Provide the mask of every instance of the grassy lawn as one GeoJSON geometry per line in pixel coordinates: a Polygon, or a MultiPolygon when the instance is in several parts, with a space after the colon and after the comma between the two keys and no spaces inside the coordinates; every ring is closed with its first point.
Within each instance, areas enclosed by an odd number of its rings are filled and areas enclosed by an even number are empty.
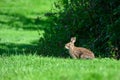
{"type": "MultiPolygon", "coordinates": [[[[44,31],[41,29],[44,27],[48,27],[43,25],[43,19],[44,20],[48,19],[47,18],[47,17],[43,15],[46,13],[52,11],[53,3],[55,0],[46,1],[42,0],[34,0],[36,1],[28,0],[18,0],[20,1],[16,0],[12,1],[13,0],[1,0],[0,3],[0,29],[3,29],[0,32],[0,43],[4,43],[9,41],[10,42],[14,43],[18,43],[19,39],[24,40],[20,42],[21,44],[21,42],[26,43],[26,42],[29,43],[29,41],[32,41],[34,37],[34,39],[35,41],[37,36],[37,38],[41,37],[44,31]],[[40,19],[37,21],[41,23],[37,24],[37,22],[36,24],[38,16],[40,19]],[[39,28],[40,34],[39,36],[38,35],[37,29],[38,30],[39,28]],[[26,41],[23,41],[26,39],[22,39],[24,38],[27,37],[26,40],[26,41]],[[14,37],[14,41],[13,39],[14,37]]],[[[45,25],[46,23],[46,26],[48,22],[44,22],[45,25]]]]}
{"type": "Polygon", "coordinates": [[[51,11],[53,6],[52,3],[57,0],[7,0],[1,0],[0,3],[0,80],[119,80],[120,78],[120,69],[119,71],[120,65],[120,61],[119,61],[112,59],[104,59],[84,60],[74,60],[69,58],[63,59],[65,58],[45,57],[38,55],[36,55],[37,44],[39,40],[39,38],[44,37],[45,32],[43,28],[49,28],[49,22],[48,18],[44,14],[51,11]],[[39,29],[39,34],[38,32],[39,29]],[[25,54],[20,54],[23,53],[25,54]]]}
{"type": "Polygon", "coordinates": [[[46,19],[48,19],[45,15],[45,13],[50,12],[52,11],[53,7],[53,2],[57,0],[43,1],[45,0],[34,0],[36,1],[28,0],[13,0],[15,1],[9,0],[1,0],[0,3],[0,54],[8,54],[9,51],[9,54],[15,53],[17,51],[18,54],[24,49],[26,53],[33,51],[35,52],[36,49],[35,49],[40,38],[44,36],[43,35],[45,32],[43,28],[48,28],[49,26],[49,21],[46,19]]]}
{"type": "Polygon", "coordinates": [[[120,65],[120,61],[115,60],[111,59],[102,59],[86,60],[82,60],[64,59],[48,57],[42,57],[35,55],[21,55],[13,56],[11,55],[10,57],[6,57],[2,56],[0,58],[0,76],[1,80],[119,80],[120,78],[120,69],[119,71],[120,65]]]}
{"type": "Polygon", "coordinates": [[[17,30],[17,31],[13,29],[7,30],[8,29],[4,29],[0,31],[0,35],[1,39],[0,43],[11,43],[22,44],[20,43],[29,44],[33,42],[31,41],[38,40],[41,36],[42,38],[42,34],[45,32],[43,31],[41,31],[41,35],[38,35],[38,32],[36,31],[20,30],[17,30]]]}

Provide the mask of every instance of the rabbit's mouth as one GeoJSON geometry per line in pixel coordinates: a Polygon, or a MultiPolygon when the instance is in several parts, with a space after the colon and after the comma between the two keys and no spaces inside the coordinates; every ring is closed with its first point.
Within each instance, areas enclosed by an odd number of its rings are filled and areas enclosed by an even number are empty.
{"type": "Polygon", "coordinates": [[[64,47],[67,49],[69,49],[69,47],[67,46],[64,47]]]}

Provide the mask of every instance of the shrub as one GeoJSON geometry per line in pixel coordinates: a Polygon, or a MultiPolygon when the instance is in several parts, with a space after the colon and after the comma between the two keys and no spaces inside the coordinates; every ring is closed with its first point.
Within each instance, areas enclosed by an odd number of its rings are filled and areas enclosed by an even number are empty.
{"type": "Polygon", "coordinates": [[[115,1],[109,0],[106,1],[102,0],[59,0],[59,1],[55,3],[56,11],[57,9],[59,11],[57,15],[56,13],[53,15],[48,17],[50,17],[49,20],[48,20],[50,24],[52,23],[49,28],[44,28],[45,34],[44,33],[44,38],[40,39],[39,50],[40,51],[42,55],[53,56],[65,56],[67,55],[64,49],[64,44],[68,42],[70,39],[70,37],[75,36],[77,37],[77,41],[76,45],[79,46],[85,47],[90,49],[94,52],[96,56],[107,57],[116,57],[118,60],[120,57],[120,38],[118,37],[120,34],[120,26],[119,28],[120,20],[120,5],[119,7],[120,1],[118,0],[113,0],[115,1]]]}
{"type": "MultiPolygon", "coordinates": [[[[58,28],[61,29],[62,27],[63,31],[63,35],[62,34],[61,37],[64,38],[63,36],[64,35],[65,37],[65,34],[67,38],[68,32],[69,34],[69,36],[77,36],[78,39],[77,44],[82,46],[85,47],[92,49],[95,53],[96,56],[107,57],[111,57],[115,56],[116,57],[120,56],[120,36],[119,38],[120,32],[120,25],[119,27],[120,21],[120,1],[118,0],[81,0],[59,0],[59,1],[55,3],[56,8],[60,10],[59,13],[59,15],[56,21],[56,23],[62,24],[63,25],[58,28]],[[116,50],[117,48],[117,52],[116,50]]],[[[57,32],[57,30],[54,31],[57,32]]],[[[63,41],[64,43],[64,40],[63,41]]]]}

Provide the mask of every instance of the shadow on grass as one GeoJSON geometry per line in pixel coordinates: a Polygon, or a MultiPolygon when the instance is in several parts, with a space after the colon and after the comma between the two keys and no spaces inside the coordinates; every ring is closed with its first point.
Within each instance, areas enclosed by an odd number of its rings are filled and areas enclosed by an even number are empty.
{"type": "Polygon", "coordinates": [[[37,53],[37,45],[31,44],[21,44],[7,43],[1,43],[0,46],[0,55],[7,55],[20,54],[33,54],[37,53]]]}
{"type": "Polygon", "coordinates": [[[4,13],[0,12],[0,15],[4,15],[9,17],[11,18],[7,21],[0,21],[1,24],[9,25],[9,28],[15,28],[16,30],[20,28],[20,29],[27,30],[44,30],[45,34],[43,36],[45,37],[41,38],[38,42],[34,42],[39,44],[35,45],[33,44],[35,43],[29,44],[31,45],[26,44],[22,44],[6,43],[1,43],[0,46],[0,52],[1,56],[3,54],[7,55],[16,54],[33,54],[35,53],[39,55],[45,56],[60,57],[64,57],[64,58],[68,56],[68,54],[66,54],[66,52],[64,48],[65,41],[66,43],[70,37],[67,32],[66,33],[64,27],[62,28],[59,27],[61,26],[55,25],[54,18],[50,16],[52,15],[47,15],[48,19],[44,20],[42,20],[39,16],[35,18],[27,18],[26,16],[18,14],[14,14],[4,13]]]}
{"type": "MultiPolygon", "coordinates": [[[[26,15],[18,14],[17,14],[13,13],[15,14],[9,13],[0,12],[0,15],[3,16],[0,20],[0,24],[2,25],[6,25],[2,27],[5,28],[3,27],[7,26],[7,28],[11,29],[9,28],[15,28],[16,30],[20,29],[29,30],[36,30],[41,29],[45,26],[49,24],[46,24],[50,21],[46,20],[42,20],[41,17],[41,16],[30,17],[26,17],[26,15]]],[[[33,15],[36,13],[32,14],[33,15]]]]}

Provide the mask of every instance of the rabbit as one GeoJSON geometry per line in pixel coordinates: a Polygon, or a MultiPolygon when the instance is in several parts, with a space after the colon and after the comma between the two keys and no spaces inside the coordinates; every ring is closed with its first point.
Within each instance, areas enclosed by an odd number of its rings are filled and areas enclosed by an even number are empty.
{"type": "Polygon", "coordinates": [[[72,58],[77,59],[79,58],[84,59],[91,59],[95,58],[94,53],[91,51],[85,48],[81,47],[77,47],[73,44],[76,42],[76,37],[72,37],[70,42],[66,44],[65,43],[65,48],[69,50],[69,53],[72,58]]]}

